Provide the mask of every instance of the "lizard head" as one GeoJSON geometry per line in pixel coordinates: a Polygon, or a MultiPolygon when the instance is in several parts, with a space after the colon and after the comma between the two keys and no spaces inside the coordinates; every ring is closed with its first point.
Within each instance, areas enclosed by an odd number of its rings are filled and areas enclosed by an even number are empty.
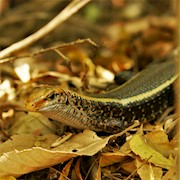
{"type": "Polygon", "coordinates": [[[57,104],[66,104],[67,100],[67,95],[65,91],[59,87],[55,86],[56,87],[49,86],[45,87],[42,87],[36,88],[28,98],[25,104],[25,106],[28,111],[39,112],[45,111],[47,110],[53,106],[57,104]]]}

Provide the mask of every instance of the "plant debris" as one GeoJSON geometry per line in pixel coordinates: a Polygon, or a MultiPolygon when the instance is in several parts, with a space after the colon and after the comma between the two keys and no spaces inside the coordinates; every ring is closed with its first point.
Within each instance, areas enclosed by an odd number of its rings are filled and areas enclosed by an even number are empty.
{"type": "Polygon", "coordinates": [[[0,72],[1,76],[0,83],[0,179],[12,180],[17,179],[50,179],[54,180],[75,179],[111,179],[140,179],[144,180],[151,179],[177,179],[178,140],[177,123],[179,119],[174,107],[169,107],[160,118],[155,121],[141,125],[137,122],[122,132],[115,134],[97,133],[90,130],[78,130],[61,124],[38,113],[27,112],[24,106],[27,98],[34,88],[50,85],[58,85],[80,93],[102,93],[118,86],[114,79],[119,72],[130,71],[135,74],[151,62],[156,62],[174,57],[177,47],[175,40],[177,25],[177,14],[176,1],[127,1],[123,0],[119,1],[113,0],[101,2],[88,0],[60,1],[55,0],[49,1],[36,0],[30,1],[10,1],[2,0],[0,10],[2,14],[0,26],[2,49],[0,53],[0,72]],[[27,44],[25,40],[37,33],[38,29],[46,30],[46,25],[56,16],[64,11],[63,24],[59,23],[41,38],[41,36],[27,44]],[[20,43],[20,47],[16,46],[20,43]]]}

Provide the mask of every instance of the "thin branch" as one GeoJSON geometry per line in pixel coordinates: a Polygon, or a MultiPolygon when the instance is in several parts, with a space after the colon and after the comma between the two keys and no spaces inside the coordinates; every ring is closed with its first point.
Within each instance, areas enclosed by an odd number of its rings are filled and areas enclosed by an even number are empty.
{"type": "Polygon", "coordinates": [[[68,43],[61,44],[59,45],[44,49],[42,49],[32,54],[35,55],[33,56],[43,53],[57,49],[63,48],[76,45],[79,44],[86,43],[86,42],[96,47],[98,46],[95,42],[88,38],[86,39],[79,39],[75,41],[68,43]]]}
{"type": "Polygon", "coordinates": [[[22,40],[18,42],[13,44],[0,52],[0,59],[5,58],[18,51],[30,45],[46,35],[52,31],[62,23],[75,13],[81,8],[91,1],[93,0],[74,0],[53,19],[47,24],[43,27],[33,34],[22,40]]]}
{"type": "Polygon", "coordinates": [[[62,64],[65,66],[71,71],[72,71],[70,63],[70,59],[62,53],[57,49],[54,49],[54,50],[65,62],[62,64]]]}
{"type": "MultiPolygon", "coordinates": [[[[41,49],[33,53],[24,55],[17,56],[7,57],[9,58],[4,58],[0,59],[0,64],[15,60],[16,59],[31,57],[37,56],[37,55],[45,53],[51,51],[60,50],[58,49],[63,48],[76,45],[79,44],[86,43],[86,42],[96,47],[98,46],[95,42],[88,38],[86,39],[79,39],[75,41],[69,43],[65,43],[58,45],[43,49],[41,49]]],[[[61,56],[62,58],[62,53],[61,56]]]]}
{"type": "Polygon", "coordinates": [[[148,163],[148,161],[153,157],[151,156],[146,160],[138,167],[124,180],[129,180],[137,171],[147,163],[148,163]]]}
{"type": "Polygon", "coordinates": [[[128,127],[124,130],[116,134],[111,135],[112,137],[112,138],[121,136],[126,133],[126,132],[131,130],[136,127],[140,125],[140,122],[136,120],[137,121],[133,121],[135,122],[130,126],[128,127]]]}

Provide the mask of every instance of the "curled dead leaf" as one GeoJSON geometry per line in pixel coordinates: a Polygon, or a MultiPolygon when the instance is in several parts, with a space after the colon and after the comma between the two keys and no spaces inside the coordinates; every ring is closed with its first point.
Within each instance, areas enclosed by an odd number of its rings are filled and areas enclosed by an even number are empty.
{"type": "Polygon", "coordinates": [[[0,177],[7,176],[11,175],[17,177],[23,174],[38,170],[64,162],[74,157],[84,155],[88,156],[92,156],[98,152],[105,147],[109,140],[111,136],[104,138],[104,139],[97,136],[95,132],[89,130],[85,130],[81,133],[77,134],[73,136],[69,139],[55,148],[51,148],[51,146],[59,137],[55,135],[51,134],[42,136],[40,138],[30,135],[14,135],[11,139],[0,145],[0,177]],[[39,147],[34,146],[37,141],[39,141],[39,147]]]}

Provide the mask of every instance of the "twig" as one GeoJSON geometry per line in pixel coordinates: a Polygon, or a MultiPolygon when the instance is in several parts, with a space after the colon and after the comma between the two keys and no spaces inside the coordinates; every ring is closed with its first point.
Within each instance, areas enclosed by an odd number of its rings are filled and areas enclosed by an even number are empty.
{"type": "Polygon", "coordinates": [[[97,47],[97,44],[93,41],[91,39],[87,38],[88,39],[81,39],[68,43],[66,43],[59,45],[44,49],[38,51],[34,53],[33,52],[33,56],[35,56],[39,54],[54,50],[57,50],[58,49],[67,47],[77,45],[75,44],[79,44],[87,42],[92,45],[96,47],[97,47]]]}
{"type": "Polygon", "coordinates": [[[87,172],[85,177],[84,180],[87,180],[88,177],[93,168],[98,161],[99,157],[99,155],[92,163],[89,169],[88,168],[88,172],[87,172]]]}
{"type": "Polygon", "coordinates": [[[174,107],[168,107],[163,113],[159,119],[157,119],[157,122],[162,123],[164,120],[170,113],[171,112],[174,110],[174,107]]]}
{"type": "Polygon", "coordinates": [[[142,164],[133,171],[125,180],[129,180],[137,171],[149,161],[152,157],[151,155],[149,158],[145,160],[142,164]]]}
{"type": "Polygon", "coordinates": [[[70,180],[66,175],[63,175],[65,174],[61,172],[52,167],[48,168],[63,176],[65,178],[63,179],[70,180]]]}
{"type": "MultiPolygon", "coordinates": [[[[25,55],[16,56],[5,58],[0,59],[0,64],[3,63],[4,63],[15,60],[16,59],[31,57],[37,56],[37,55],[51,51],[55,51],[61,48],[63,48],[71,46],[78,44],[84,43],[86,42],[92,45],[97,47],[97,44],[90,39],[88,38],[86,39],[81,39],[68,43],[61,44],[56,46],[51,47],[39,50],[39,51],[29,54],[25,55]]],[[[62,58],[62,53],[61,56],[62,58]]]]}
{"type": "Polygon", "coordinates": [[[137,121],[133,121],[135,122],[130,126],[126,128],[126,129],[116,134],[111,135],[111,137],[117,137],[121,136],[127,132],[127,131],[131,130],[136,127],[140,125],[140,122],[136,120],[137,121]]]}
{"type": "Polygon", "coordinates": [[[43,27],[33,34],[22,40],[18,42],[13,44],[0,52],[0,59],[10,56],[11,54],[16,52],[30,45],[46,35],[52,31],[58,26],[66,20],[75,13],[81,8],[92,0],[74,0],[53,19],[47,24],[43,27]]]}
{"type": "Polygon", "coordinates": [[[62,53],[57,49],[54,49],[54,50],[65,62],[62,64],[65,66],[69,69],[71,70],[69,71],[72,71],[70,63],[70,59],[62,53]]]}

